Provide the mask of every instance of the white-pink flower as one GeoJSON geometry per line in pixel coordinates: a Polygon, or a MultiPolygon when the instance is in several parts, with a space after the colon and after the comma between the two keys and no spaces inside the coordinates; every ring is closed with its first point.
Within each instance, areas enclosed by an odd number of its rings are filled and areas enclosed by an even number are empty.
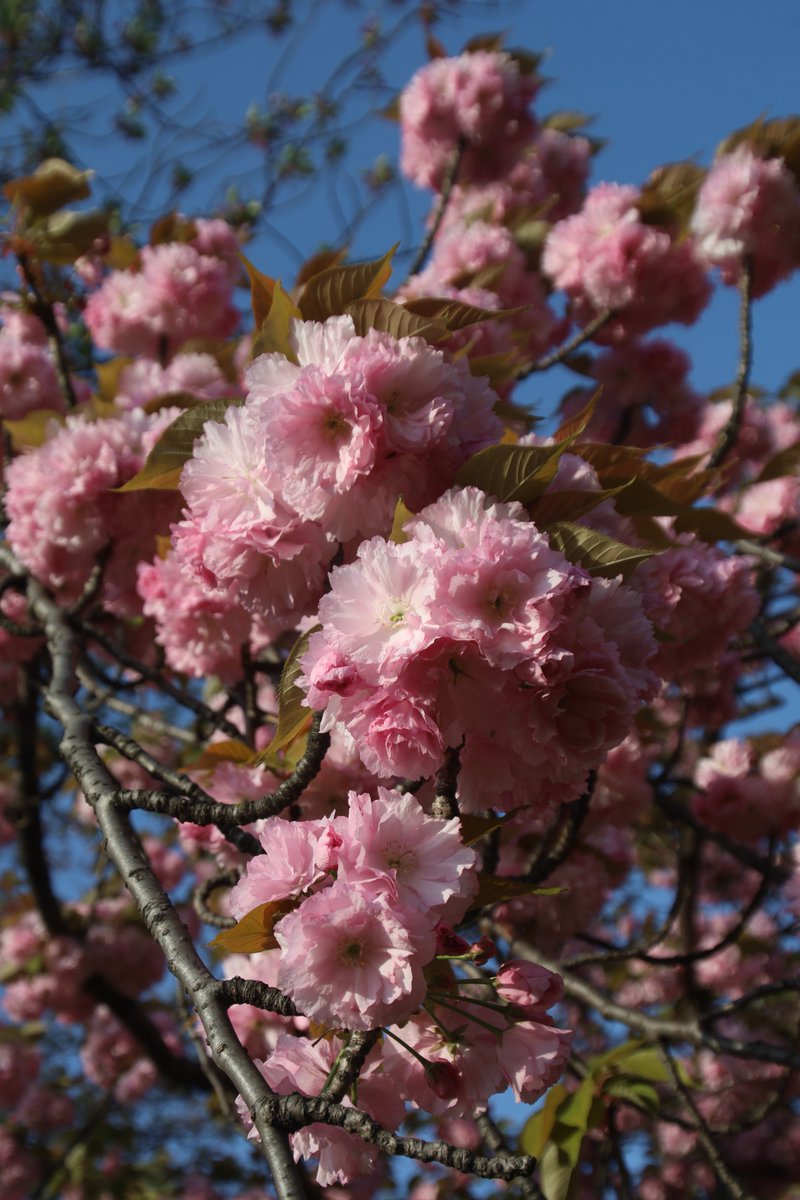
{"type": "Polygon", "coordinates": [[[432,929],[417,911],[406,909],[394,900],[388,877],[360,880],[354,873],[309,898],[276,925],[274,934],[283,952],[277,986],[289,995],[303,1014],[330,1027],[364,1031],[406,1018],[422,1004],[427,987],[421,968],[432,958],[436,944],[432,929]]]}
{"type": "Polygon", "coordinates": [[[350,793],[348,817],[341,827],[342,845],[339,852],[340,862],[354,868],[389,872],[394,877],[399,903],[454,922],[460,919],[477,888],[475,852],[463,844],[458,819],[442,820],[428,816],[411,794],[400,795],[379,786],[375,800],[366,794],[350,793]]]}

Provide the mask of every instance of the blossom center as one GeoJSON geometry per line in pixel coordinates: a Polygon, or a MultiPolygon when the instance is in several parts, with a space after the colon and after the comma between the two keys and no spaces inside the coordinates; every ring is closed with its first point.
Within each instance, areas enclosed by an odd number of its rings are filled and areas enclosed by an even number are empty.
{"type": "Polygon", "coordinates": [[[366,955],[365,948],[362,942],[354,938],[342,943],[339,949],[339,957],[340,961],[348,966],[359,966],[363,965],[366,955]]]}
{"type": "Polygon", "coordinates": [[[395,869],[399,878],[411,873],[416,865],[416,853],[406,845],[395,841],[386,843],[383,848],[383,857],[388,867],[395,869]]]}

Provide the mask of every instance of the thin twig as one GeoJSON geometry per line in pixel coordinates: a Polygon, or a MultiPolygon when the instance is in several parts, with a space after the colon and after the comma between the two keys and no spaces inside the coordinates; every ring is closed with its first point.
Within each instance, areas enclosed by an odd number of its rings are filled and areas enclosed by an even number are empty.
{"type": "Polygon", "coordinates": [[[746,257],[743,262],[739,282],[740,301],[739,324],[740,355],[731,413],[721,432],[716,446],[707,463],[707,468],[715,468],[721,465],[735,445],[738,439],[743,418],[752,361],[752,284],[753,274],[752,263],[746,257]]]}
{"type": "Polygon", "coordinates": [[[214,892],[223,888],[230,888],[238,882],[240,874],[236,868],[217,872],[204,880],[194,891],[192,901],[195,912],[205,924],[218,928],[233,928],[237,923],[235,918],[218,913],[209,908],[208,904],[210,897],[214,892]]]}
{"type": "Polygon", "coordinates": [[[516,376],[518,382],[535,373],[541,372],[564,361],[572,353],[590,339],[606,325],[616,314],[616,310],[607,307],[599,313],[582,329],[578,331],[567,341],[547,355],[542,357],[526,367],[516,376]]]}
{"type": "Polygon", "coordinates": [[[547,832],[539,851],[525,878],[532,883],[540,883],[549,878],[552,874],[565,860],[576,843],[581,828],[587,816],[597,781],[597,771],[592,771],[589,775],[585,790],[579,798],[563,806],[563,811],[552,828],[547,832]]]}
{"type": "Polygon", "coordinates": [[[754,1196],[735,1178],[716,1144],[709,1128],[698,1108],[689,1088],[685,1084],[674,1061],[668,1044],[662,1040],[660,1046],[661,1056],[668,1070],[675,1088],[686,1106],[698,1137],[711,1167],[721,1184],[726,1188],[733,1200],[755,1200],[754,1196]]]}
{"type": "Polygon", "coordinates": [[[467,138],[461,138],[452,154],[445,173],[442,184],[442,189],[438,197],[436,210],[433,219],[425,237],[416,254],[408,271],[408,278],[412,277],[420,271],[426,261],[442,223],[460,170],[462,159],[468,144],[467,138]]]}
{"type": "Polygon", "coordinates": [[[800,661],[791,652],[787,650],[771,637],[766,628],[760,619],[755,619],[750,626],[750,632],[759,649],[779,667],[783,673],[795,682],[800,683],[800,661]]]}

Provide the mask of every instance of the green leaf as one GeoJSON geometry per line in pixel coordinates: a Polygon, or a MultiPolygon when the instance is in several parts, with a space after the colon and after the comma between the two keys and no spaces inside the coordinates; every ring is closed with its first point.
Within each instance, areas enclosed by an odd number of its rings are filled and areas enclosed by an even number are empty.
{"type": "Polygon", "coordinates": [[[509,309],[489,310],[445,298],[423,297],[418,299],[408,301],[405,307],[410,311],[443,324],[452,333],[486,321],[507,319],[527,311],[524,306],[509,309]]]}
{"type": "Polygon", "coordinates": [[[481,872],[479,876],[479,886],[477,894],[470,905],[472,909],[492,906],[506,900],[530,895],[547,896],[558,895],[569,891],[568,888],[556,887],[539,887],[524,880],[491,875],[481,872]]]}
{"type": "Polygon", "coordinates": [[[573,1171],[573,1164],[567,1151],[554,1142],[549,1142],[545,1148],[539,1162],[539,1176],[540,1186],[546,1200],[568,1200],[573,1171]]]}
{"type": "Polygon", "coordinates": [[[537,525],[543,527],[555,521],[568,520],[574,521],[591,511],[606,500],[615,497],[629,485],[622,485],[615,488],[602,489],[598,491],[575,490],[547,491],[530,505],[530,515],[537,525]]]}
{"type": "Polygon", "coordinates": [[[301,673],[300,660],[307,650],[311,635],[321,628],[318,624],[300,636],[293,646],[285,662],[278,691],[278,721],[274,736],[269,746],[254,761],[259,765],[273,767],[282,765],[276,754],[307,729],[313,715],[311,710],[305,705],[305,694],[296,681],[301,673]]]}
{"type": "Polygon", "coordinates": [[[527,505],[542,494],[555,475],[562,450],[555,446],[522,446],[515,444],[498,444],[481,450],[462,465],[455,477],[455,483],[462,487],[476,486],[492,497],[504,502],[515,500],[527,505]]]}
{"type": "Polygon", "coordinates": [[[283,288],[280,279],[274,282],[272,301],[267,315],[263,321],[254,340],[252,352],[253,358],[266,353],[280,353],[293,363],[297,363],[297,357],[290,341],[291,321],[301,317],[300,311],[283,288]]]}
{"type": "Polygon", "coordinates": [[[384,298],[356,300],[346,306],[344,311],[353,318],[356,334],[364,337],[371,328],[388,333],[397,339],[414,336],[421,337],[432,343],[438,342],[447,336],[448,330],[443,324],[415,313],[405,306],[384,298]]]}
{"type": "Polygon", "coordinates": [[[358,300],[378,298],[391,273],[391,262],[398,242],[381,259],[348,266],[335,266],[327,268],[311,278],[306,285],[300,300],[300,309],[304,320],[324,321],[329,316],[344,313],[349,305],[358,300]]]}
{"type": "Polygon", "coordinates": [[[556,1120],[558,1107],[565,1100],[569,1093],[565,1085],[557,1084],[548,1091],[542,1108],[532,1115],[525,1124],[520,1134],[519,1145],[522,1152],[540,1160],[556,1120]]]}
{"type": "Polygon", "coordinates": [[[589,1127],[590,1116],[597,1089],[595,1080],[591,1076],[587,1076],[576,1090],[567,1096],[558,1108],[557,1119],[558,1123],[581,1131],[582,1135],[589,1127]]]}
{"type": "Polygon", "coordinates": [[[546,1113],[526,1144],[537,1145],[541,1148],[539,1159],[539,1171],[540,1183],[547,1200],[564,1200],[569,1196],[574,1171],[579,1161],[583,1139],[590,1128],[602,1123],[604,1116],[604,1109],[597,1096],[597,1081],[589,1074],[575,1091],[568,1094],[563,1086],[553,1090],[559,1098],[545,1103],[546,1113]]]}
{"type": "Polygon", "coordinates": [[[56,265],[71,265],[78,258],[89,251],[97,239],[107,235],[110,218],[108,213],[98,209],[83,211],[68,211],[58,212],[36,224],[32,234],[40,258],[56,265]]]}
{"type": "Polygon", "coordinates": [[[560,520],[548,526],[545,531],[552,546],[561,551],[568,560],[583,567],[592,575],[610,578],[620,575],[627,579],[640,563],[654,556],[655,551],[630,546],[582,525],[560,520]]]}
{"type": "Polygon", "coordinates": [[[89,180],[94,172],[79,170],[61,158],[49,158],[40,164],[32,175],[17,178],[6,183],[3,188],[4,195],[11,203],[18,201],[25,205],[37,216],[48,216],[68,203],[87,198],[90,194],[89,180]]]}
{"type": "Polygon", "coordinates": [[[610,1066],[635,1053],[647,1045],[647,1041],[643,1038],[629,1040],[615,1046],[601,1054],[591,1057],[588,1061],[588,1066],[593,1075],[597,1075],[601,1068],[610,1066]]]}
{"type": "Polygon", "coordinates": [[[300,901],[289,899],[263,903],[247,914],[234,926],[219,933],[209,944],[217,954],[252,954],[279,947],[274,935],[274,925],[284,916],[296,908],[300,901]]]}
{"type": "Polygon", "coordinates": [[[399,544],[409,541],[409,537],[404,530],[406,523],[412,519],[416,514],[412,513],[405,505],[401,496],[397,501],[391,530],[388,541],[399,544]]]}
{"type": "Polygon", "coordinates": [[[195,442],[202,434],[206,423],[210,421],[223,422],[227,408],[245,403],[242,398],[234,397],[203,402],[185,411],[167,428],[151,451],[142,469],[129,481],[115,490],[119,492],[128,492],[151,489],[164,490],[175,490],[178,486],[183,465],[191,457],[195,442]]]}
{"type": "Polygon", "coordinates": [[[638,1107],[643,1107],[649,1112],[654,1114],[658,1111],[660,1104],[658,1093],[651,1083],[622,1074],[613,1077],[607,1081],[603,1087],[604,1095],[631,1102],[638,1107]]]}

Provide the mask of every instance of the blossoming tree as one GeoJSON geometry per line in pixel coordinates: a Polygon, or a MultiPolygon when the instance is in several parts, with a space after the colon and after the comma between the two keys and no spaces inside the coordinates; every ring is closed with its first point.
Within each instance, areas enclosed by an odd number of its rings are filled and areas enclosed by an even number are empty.
{"type": "Polygon", "coordinates": [[[108,230],[102,211],[71,207],[89,195],[88,175],[55,158],[5,187],[13,211],[4,246],[19,268],[19,290],[3,295],[0,360],[5,536],[0,548],[0,695],[7,760],[0,783],[9,900],[2,923],[1,1158],[7,1200],[351,1196],[464,1197],[483,1178],[525,1197],[790,1197],[800,1183],[796,838],[800,737],[783,723],[767,729],[778,680],[800,680],[796,584],[800,498],[796,378],[776,400],[750,384],[752,306],[800,264],[800,120],[759,121],[724,141],[713,164],[659,167],[644,185],[586,184],[593,145],[565,119],[537,113],[537,61],[483,38],[452,59],[430,38],[431,58],[399,97],[403,174],[435,197],[422,244],[405,279],[392,274],[394,250],[360,263],[337,251],[310,259],[291,288],[248,259],[225,221],[169,214],[144,246],[108,230]],[[740,290],[739,373],[713,397],[693,390],[688,356],[655,330],[700,320],[715,284],[740,290]],[[518,385],[559,364],[575,376],[556,413],[530,413],[518,385]],[[173,1125],[158,1152],[144,1136],[153,1109],[173,1125]],[[264,1172],[243,1149],[243,1132],[265,1157],[264,1172]],[[413,1163],[399,1178],[387,1165],[398,1155],[413,1163]],[[235,296],[249,286],[252,322],[235,296]]]}

